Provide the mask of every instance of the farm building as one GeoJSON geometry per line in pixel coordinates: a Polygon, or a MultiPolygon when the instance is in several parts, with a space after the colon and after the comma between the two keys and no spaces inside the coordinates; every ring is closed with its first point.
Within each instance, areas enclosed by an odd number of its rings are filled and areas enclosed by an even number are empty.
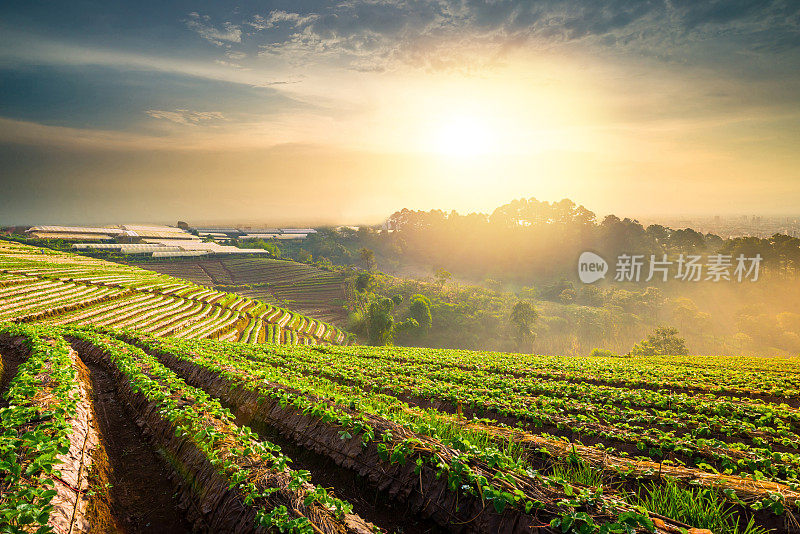
{"type": "MultiPolygon", "coordinates": [[[[207,242],[183,229],[170,226],[125,224],[105,227],[49,226],[35,226],[27,230],[29,236],[44,239],[62,239],[76,242],[73,246],[74,250],[93,251],[111,251],[123,254],[134,254],[161,257],[198,256],[213,254],[269,254],[261,249],[242,249],[237,247],[214,242],[207,242]]],[[[309,228],[303,229],[296,228],[272,229],[253,232],[232,228],[205,228],[197,231],[200,235],[222,240],[227,238],[293,240],[300,240],[317,231],[309,228]]]]}
{"type": "Polygon", "coordinates": [[[253,239],[265,239],[286,240],[305,239],[310,234],[318,233],[316,230],[309,228],[270,228],[266,229],[250,230],[242,228],[201,228],[197,230],[199,235],[203,237],[212,237],[215,239],[240,239],[244,240],[253,239]]]}
{"type": "Polygon", "coordinates": [[[168,226],[126,225],[119,225],[108,227],[47,226],[34,226],[26,231],[32,236],[47,239],[61,239],[73,241],[90,240],[124,239],[129,242],[134,242],[139,239],[153,238],[158,239],[198,239],[197,237],[181,229],[168,226]]]}
{"type": "Polygon", "coordinates": [[[35,226],[26,231],[32,237],[47,239],[60,239],[74,241],[73,249],[83,251],[109,251],[123,254],[144,255],[161,257],[199,256],[213,254],[267,254],[262,250],[241,249],[236,247],[204,242],[198,237],[180,228],[168,226],[146,225],[130,225],[126,224],[107,227],[43,226],[35,226]]]}
{"type": "Polygon", "coordinates": [[[89,240],[100,241],[111,240],[122,234],[123,230],[119,228],[109,227],[105,228],[89,227],[61,226],[34,226],[25,231],[33,237],[41,239],[59,239],[71,241],[89,240]]]}
{"type": "Polygon", "coordinates": [[[305,235],[317,233],[316,229],[308,228],[284,228],[279,230],[283,234],[303,234],[305,235]]]}

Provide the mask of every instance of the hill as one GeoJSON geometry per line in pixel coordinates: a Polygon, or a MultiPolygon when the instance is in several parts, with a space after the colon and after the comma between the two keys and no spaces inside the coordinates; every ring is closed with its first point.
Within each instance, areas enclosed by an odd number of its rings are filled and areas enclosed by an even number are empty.
{"type": "Polygon", "coordinates": [[[348,315],[343,306],[347,300],[347,278],[341,273],[327,271],[298,262],[255,257],[230,257],[220,256],[207,258],[174,258],[158,261],[124,260],[128,264],[224,291],[232,292],[268,303],[275,303],[327,322],[343,325],[348,315]]]}
{"type": "Polygon", "coordinates": [[[78,255],[14,243],[0,241],[0,320],[21,322],[44,321],[54,324],[90,324],[137,329],[159,335],[170,335],[183,338],[210,338],[257,343],[268,341],[282,343],[342,343],[346,338],[344,332],[330,324],[278,306],[245,296],[224,292],[183,280],[141,269],[78,255]]]}

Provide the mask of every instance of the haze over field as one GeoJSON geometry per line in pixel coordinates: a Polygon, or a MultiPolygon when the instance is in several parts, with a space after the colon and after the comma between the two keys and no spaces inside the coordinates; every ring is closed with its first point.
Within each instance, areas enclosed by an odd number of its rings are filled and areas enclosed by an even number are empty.
{"type": "Polygon", "coordinates": [[[135,3],[71,2],[68,9],[49,4],[6,2],[0,6],[0,224],[94,222],[124,219],[174,221],[175,215],[192,220],[258,220],[354,223],[379,221],[398,208],[486,210],[519,196],[555,199],[569,197],[602,213],[790,213],[800,201],[800,9],[796,2],[588,2],[350,0],[346,2],[135,3]]]}

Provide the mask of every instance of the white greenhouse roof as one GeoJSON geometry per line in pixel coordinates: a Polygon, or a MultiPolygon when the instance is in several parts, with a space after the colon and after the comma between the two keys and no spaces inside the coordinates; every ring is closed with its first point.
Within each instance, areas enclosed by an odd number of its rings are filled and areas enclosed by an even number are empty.
{"type": "Polygon", "coordinates": [[[317,233],[316,229],[308,228],[283,228],[279,230],[285,234],[306,234],[317,233]]]}
{"type": "Polygon", "coordinates": [[[152,256],[155,258],[182,257],[192,257],[208,255],[209,253],[206,251],[183,251],[167,252],[154,252],[152,256]]]}
{"type": "Polygon", "coordinates": [[[34,226],[27,230],[27,232],[69,233],[78,234],[95,234],[118,235],[122,233],[122,230],[118,228],[102,227],[88,227],[66,226],[34,226]]]}

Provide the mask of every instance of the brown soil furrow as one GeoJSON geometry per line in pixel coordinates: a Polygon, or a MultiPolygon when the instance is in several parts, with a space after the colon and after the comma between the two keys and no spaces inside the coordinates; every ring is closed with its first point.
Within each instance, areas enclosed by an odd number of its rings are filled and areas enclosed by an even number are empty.
{"type": "MultiPolygon", "coordinates": [[[[265,426],[293,440],[298,446],[309,449],[330,458],[342,467],[349,469],[370,480],[377,489],[404,503],[415,513],[422,517],[431,519],[444,528],[457,533],[549,531],[549,520],[554,512],[547,512],[559,498],[552,488],[536,485],[521,479],[516,480],[523,491],[545,504],[545,511],[534,512],[530,515],[508,507],[501,514],[495,513],[490,504],[460,491],[450,491],[447,484],[427,462],[417,474],[414,462],[390,463],[381,460],[375,441],[363,446],[359,436],[344,440],[339,434],[340,428],[308,415],[290,405],[283,406],[276,400],[260,395],[257,391],[243,388],[215,372],[204,368],[190,361],[180,359],[164,351],[150,350],[149,352],[191,384],[202,389],[226,402],[241,420],[255,427],[265,426]]],[[[430,438],[412,433],[403,427],[382,418],[365,415],[378,436],[390,432],[396,444],[407,438],[415,438],[448,463],[452,451],[430,438]]],[[[471,461],[470,466],[477,473],[492,479],[495,474],[479,462],[471,461]]],[[[263,387],[293,391],[280,385],[264,383],[263,387]]],[[[346,407],[336,406],[340,410],[349,411],[346,407]]],[[[352,416],[360,415],[353,411],[352,416]]]]}
{"type": "MultiPolygon", "coordinates": [[[[234,487],[230,487],[230,481],[213,466],[207,456],[195,445],[190,436],[180,433],[176,436],[176,426],[163,416],[158,406],[147,399],[145,395],[135,391],[121,372],[111,364],[104,351],[84,341],[74,341],[73,345],[79,349],[83,357],[104,369],[116,385],[119,400],[131,407],[137,424],[170,462],[178,488],[180,507],[187,510],[187,517],[195,531],[226,534],[267,533],[268,529],[256,525],[256,508],[245,504],[243,495],[234,487]]],[[[292,495],[288,502],[288,509],[297,517],[304,515],[310,520],[316,531],[332,534],[368,534],[373,531],[371,526],[356,515],[346,514],[341,522],[334,520],[331,512],[317,503],[306,506],[303,502],[303,496],[308,494],[311,488],[307,483],[298,490],[290,489],[291,478],[287,473],[272,471],[266,466],[255,484],[267,487],[277,487],[279,492],[269,499],[292,495]]]]}
{"type": "Polygon", "coordinates": [[[98,470],[105,471],[105,476],[93,483],[95,491],[100,493],[118,525],[119,531],[126,534],[143,533],[169,533],[191,532],[191,526],[184,517],[184,513],[174,495],[176,484],[171,479],[172,471],[166,459],[159,454],[136,424],[135,414],[121,401],[111,376],[100,366],[82,352],[81,357],[85,360],[88,376],[93,386],[92,397],[97,424],[100,430],[104,456],[97,463],[98,470]]]}
{"type": "Polygon", "coordinates": [[[88,517],[89,501],[91,497],[87,493],[91,483],[89,474],[91,470],[95,453],[101,447],[99,435],[91,405],[90,387],[86,374],[75,352],[71,351],[70,356],[78,373],[78,399],[76,416],[72,419],[69,450],[57,456],[62,465],[58,466],[60,483],[55,484],[54,489],[58,492],[51,502],[54,508],[50,516],[50,525],[60,534],[96,532],[94,518],[88,517]]]}

